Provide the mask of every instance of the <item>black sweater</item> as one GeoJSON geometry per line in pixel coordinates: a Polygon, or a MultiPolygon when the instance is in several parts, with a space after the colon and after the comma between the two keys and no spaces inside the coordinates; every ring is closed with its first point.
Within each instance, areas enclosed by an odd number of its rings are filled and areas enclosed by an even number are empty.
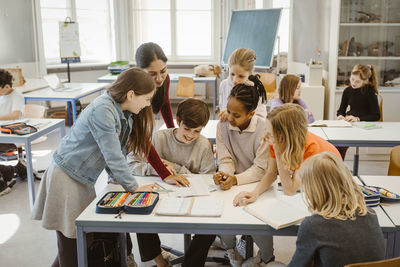
{"type": "Polygon", "coordinates": [[[345,89],[343,93],[340,106],[337,112],[337,116],[342,115],[342,116],[351,115],[360,118],[360,121],[378,121],[380,118],[380,112],[377,98],[373,86],[367,85],[362,88],[354,89],[350,86],[345,89]],[[347,106],[350,106],[350,110],[346,112],[347,106]]]}
{"type": "Polygon", "coordinates": [[[316,214],[305,218],[301,224],[298,233],[295,253],[288,267],[304,267],[308,266],[321,267],[342,267],[347,264],[361,262],[383,260],[385,255],[385,244],[383,234],[378,222],[377,215],[369,213],[364,216],[359,216],[354,220],[325,219],[321,216],[316,214]]]}

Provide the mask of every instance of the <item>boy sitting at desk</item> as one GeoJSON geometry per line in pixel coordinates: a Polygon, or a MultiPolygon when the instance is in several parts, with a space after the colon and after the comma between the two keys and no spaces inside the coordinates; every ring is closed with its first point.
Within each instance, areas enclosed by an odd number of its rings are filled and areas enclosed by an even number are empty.
{"type": "MultiPolygon", "coordinates": [[[[179,128],[172,128],[158,131],[154,134],[153,141],[154,146],[164,163],[175,170],[178,174],[187,174],[192,173],[203,174],[207,173],[211,174],[215,172],[215,162],[211,146],[207,138],[201,135],[200,132],[207,123],[210,115],[207,105],[204,101],[188,98],[180,103],[177,109],[176,118],[179,128]]],[[[205,262],[208,252],[208,248],[214,240],[215,235],[195,235],[185,256],[183,266],[198,266],[198,262],[205,262]]],[[[159,267],[164,265],[157,260],[163,261],[161,253],[160,240],[157,234],[137,234],[138,243],[142,262],[148,261],[154,259],[159,267]]],[[[128,163],[134,175],[157,175],[154,169],[144,159],[136,158],[130,154],[128,157],[128,163]]],[[[167,262],[164,266],[169,266],[167,262]]]]}

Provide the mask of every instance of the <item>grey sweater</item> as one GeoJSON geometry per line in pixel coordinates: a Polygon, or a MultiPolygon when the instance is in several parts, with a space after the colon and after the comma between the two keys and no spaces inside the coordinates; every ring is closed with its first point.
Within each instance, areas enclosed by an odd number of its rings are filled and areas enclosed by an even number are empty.
{"type": "MultiPolygon", "coordinates": [[[[170,129],[161,130],[156,132],[153,137],[153,141],[154,147],[161,159],[164,159],[174,163],[174,169],[180,174],[185,174],[196,173],[198,174],[215,173],[215,162],[213,153],[208,139],[201,135],[195,140],[189,144],[180,143],[173,134],[174,128],[168,128],[170,129]]],[[[157,174],[151,165],[144,159],[136,157],[132,154],[128,154],[128,164],[132,174],[144,176],[152,175],[157,176],[157,174]]]]}
{"type": "Polygon", "coordinates": [[[299,229],[295,253],[288,267],[314,266],[314,267],[323,266],[342,267],[347,264],[361,262],[375,261],[384,259],[385,253],[385,245],[382,231],[380,228],[376,214],[369,213],[365,216],[359,216],[354,220],[325,219],[321,216],[316,214],[305,218],[301,224],[299,229]]]}

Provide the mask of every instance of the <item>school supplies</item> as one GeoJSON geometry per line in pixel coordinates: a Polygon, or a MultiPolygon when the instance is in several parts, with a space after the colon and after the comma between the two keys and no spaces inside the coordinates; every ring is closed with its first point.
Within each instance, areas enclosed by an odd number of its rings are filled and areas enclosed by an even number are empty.
{"type": "Polygon", "coordinates": [[[256,202],[247,205],[243,207],[244,210],[272,227],[277,230],[283,228],[296,224],[300,223],[305,217],[311,215],[307,208],[300,194],[296,194],[292,196],[286,196],[281,192],[270,189],[270,190],[264,193],[258,198],[256,202]]]}
{"type": "Polygon", "coordinates": [[[150,214],[158,201],[159,197],[158,193],[154,192],[136,192],[132,193],[126,192],[108,192],[100,199],[96,205],[96,213],[117,214],[123,210],[128,214],[150,214]]]}
{"type": "Polygon", "coordinates": [[[352,127],[352,125],[351,123],[344,120],[317,120],[310,124],[309,123],[309,127],[352,127]]]}
{"type": "Polygon", "coordinates": [[[400,195],[383,188],[374,186],[361,186],[362,188],[362,190],[367,190],[368,192],[372,192],[377,195],[379,196],[381,202],[396,202],[400,201],[400,195]]]}
{"type": "Polygon", "coordinates": [[[193,177],[187,176],[189,177],[186,177],[190,183],[190,187],[186,187],[174,185],[167,184],[167,183],[162,181],[158,182],[156,182],[159,186],[166,190],[170,190],[169,195],[171,197],[184,197],[203,196],[207,196],[210,194],[210,190],[209,186],[202,177],[193,177]]]}
{"type": "Polygon", "coordinates": [[[14,123],[2,125],[0,127],[1,133],[10,134],[24,135],[32,133],[37,132],[37,128],[34,127],[34,126],[26,124],[25,122],[14,122],[14,123]]]}
{"type": "Polygon", "coordinates": [[[162,199],[155,213],[156,215],[171,216],[187,216],[210,217],[217,217],[221,216],[222,212],[223,205],[223,201],[221,200],[210,197],[188,198],[182,198],[171,197],[162,199]]]}
{"type": "Polygon", "coordinates": [[[355,126],[362,129],[369,130],[382,128],[382,126],[376,123],[366,122],[358,122],[354,123],[354,125],[355,126]]]}
{"type": "Polygon", "coordinates": [[[363,194],[365,202],[367,207],[375,207],[379,205],[380,201],[380,195],[375,190],[371,190],[371,189],[365,186],[360,185],[361,190],[363,194]]]}

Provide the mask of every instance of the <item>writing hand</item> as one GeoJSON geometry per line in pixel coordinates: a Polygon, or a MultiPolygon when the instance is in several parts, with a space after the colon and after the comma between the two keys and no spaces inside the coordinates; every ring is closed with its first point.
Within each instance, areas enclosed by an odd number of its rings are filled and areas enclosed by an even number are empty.
{"type": "Polygon", "coordinates": [[[190,186],[190,182],[182,175],[178,174],[174,175],[170,175],[163,180],[169,184],[173,184],[179,186],[189,187],[190,186]]]}
{"type": "Polygon", "coordinates": [[[257,200],[257,196],[256,193],[252,192],[242,191],[234,197],[233,201],[233,205],[236,206],[243,206],[254,202],[257,200]]]}

